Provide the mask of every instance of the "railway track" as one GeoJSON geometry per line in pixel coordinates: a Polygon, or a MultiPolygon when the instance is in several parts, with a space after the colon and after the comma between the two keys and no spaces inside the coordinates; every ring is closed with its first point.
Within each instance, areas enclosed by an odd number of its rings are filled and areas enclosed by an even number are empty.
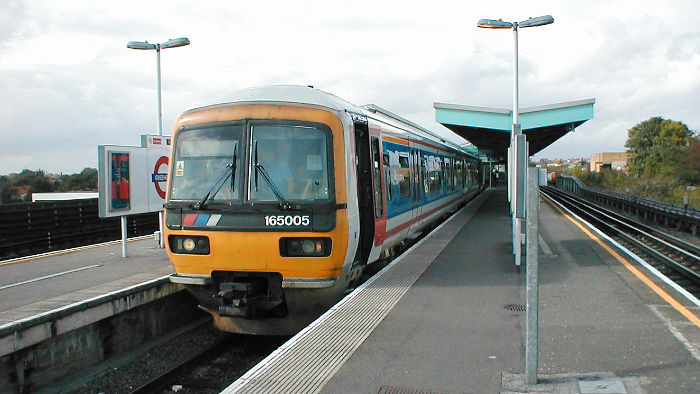
{"type": "Polygon", "coordinates": [[[696,297],[700,296],[700,247],[694,244],[610,210],[599,206],[551,187],[540,187],[541,193],[566,207],[610,236],[638,255],[665,275],[696,297]]]}

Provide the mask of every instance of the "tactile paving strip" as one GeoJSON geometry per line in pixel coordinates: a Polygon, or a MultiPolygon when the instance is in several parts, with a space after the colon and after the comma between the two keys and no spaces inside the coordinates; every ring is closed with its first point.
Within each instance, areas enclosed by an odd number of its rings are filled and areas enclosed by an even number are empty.
{"type": "Polygon", "coordinates": [[[412,285],[490,195],[488,190],[482,194],[377,274],[296,335],[227,388],[221,393],[287,393],[298,392],[311,393],[320,391],[336,372],[380,323],[412,285]],[[411,254],[416,248],[421,248],[421,253],[411,254]]]}

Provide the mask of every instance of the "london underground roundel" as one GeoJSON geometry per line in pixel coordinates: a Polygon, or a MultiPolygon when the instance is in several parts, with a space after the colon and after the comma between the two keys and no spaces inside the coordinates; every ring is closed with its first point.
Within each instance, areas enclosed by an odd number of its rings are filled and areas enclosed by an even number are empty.
{"type": "Polygon", "coordinates": [[[165,191],[166,187],[167,175],[169,163],[169,158],[166,156],[161,156],[158,160],[155,165],[154,171],[152,175],[152,181],[157,193],[161,198],[165,199],[166,195],[165,191]]]}

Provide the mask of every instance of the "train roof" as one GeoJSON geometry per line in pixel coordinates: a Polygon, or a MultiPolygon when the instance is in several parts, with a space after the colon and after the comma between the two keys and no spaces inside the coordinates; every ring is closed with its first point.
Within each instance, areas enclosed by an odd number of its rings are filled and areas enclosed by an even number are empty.
{"type": "Polygon", "coordinates": [[[293,85],[271,85],[267,86],[253,87],[233,92],[226,101],[221,103],[192,109],[185,112],[186,114],[201,110],[228,106],[261,103],[277,103],[285,105],[296,104],[300,106],[312,106],[324,108],[334,111],[360,115],[394,127],[400,132],[410,133],[421,138],[441,143],[461,152],[470,153],[458,144],[412,122],[374,104],[369,104],[359,107],[330,93],[309,86],[293,85]]]}
{"type": "Polygon", "coordinates": [[[363,113],[361,109],[350,103],[334,95],[310,86],[292,85],[271,85],[267,86],[254,87],[241,90],[234,92],[228,97],[227,102],[193,109],[186,112],[187,113],[200,110],[232,105],[233,104],[264,103],[275,103],[286,104],[295,103],[306,106],[310,105],[313,106],[324,107],[339,112],[347,112],[359,114],[363,113]]]}
{"type": "Polygon", "coordinates": [[[437,134],[413,122],[374,104],[368,104],[361,107],[365,112],[366,116],[377,121],[390,125],[397,128],[403,132],[406,132],[418,137],[440,143],[461,152],[471,154],[460,145],[446,137],[437,134]]]}

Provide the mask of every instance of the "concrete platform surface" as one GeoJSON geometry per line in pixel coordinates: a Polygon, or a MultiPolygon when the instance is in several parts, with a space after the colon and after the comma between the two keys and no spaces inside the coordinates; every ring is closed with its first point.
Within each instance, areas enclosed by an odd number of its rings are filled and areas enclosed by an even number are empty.
{"type": "MultiPolygon", "coordinates": [[[[700,393],[700,328],[692,324],[636,278],[619,262],[544,200],[540,205],[540,295],[539,380],[537,385],[524,384],[524,354],[525,312],[517,311],[525,302],[525,270],[514,266],[511,252],[510,225],[505,191],[498,188],[433,261],[388,315],[340,368],[321,390],[325,393],[471,393],[546,392],[579,393],[595,392],[662,393],[700,393]],[[683,328],[684,335],[678,335],[675,326],[683,328]]],[[[687,305],[696,315],[700,315],[699,308],[687,305]]]]}
{"type": "Polygon", "coordinates": [[[165,250],[158,247],[152,237],[128,242],[128,258],[121,258],[121,244],[108,244],[49,256],[0,261],[0,326],[35,315],[114,291],[119,290],[173,273],[165,250]]]}

